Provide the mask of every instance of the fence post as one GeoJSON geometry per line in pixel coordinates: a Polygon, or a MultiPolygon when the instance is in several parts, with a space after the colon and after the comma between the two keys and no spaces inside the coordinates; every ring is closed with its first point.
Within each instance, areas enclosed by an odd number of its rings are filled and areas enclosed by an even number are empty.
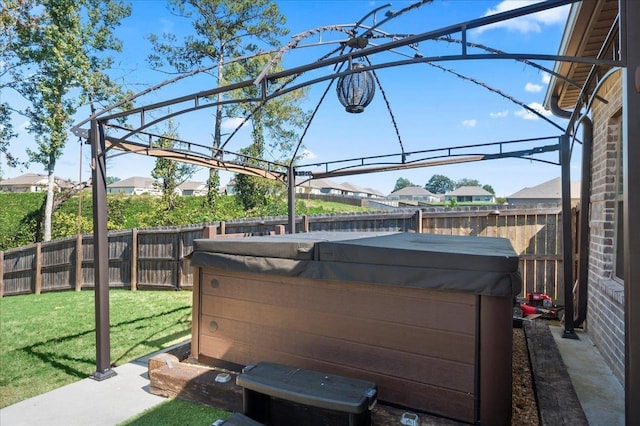
{"type": "Polygon", "coordinates": [[[226,233],[226,223],[223,221],[221,221],[220,224],[220,233],[221,235],[225,235],[226,233]]]}
{"type": "Polygon", "coordinates": [[[82,234],[78,234],[76,240],[76,250],[75,263],[76,261],[75,270],[75,291],[81,291],[82,287],[82,262],[83,258],[82,247],[82,234]]]}
{"type": "Polygon", "coordinates": [[[421,209],[418,209],[416,212],[416,223],[415,232],[418,233],[422,233],[423,231],[423,224],[422,222],[423,218],[423,214],[421,209]]]}
{"type": "Polygon", "coordinates": [[[2,298],[4,293],[4,278],[3,280],[4,272],[4,251],[0,251],[0,298],[2,298]]]}
{"type": "Polygon", "coordinates": [[[203,232],[202,237],[206,239],[209,239],[214,238],[217,233],[217,226],[213,225],[211,226],[206,226],[203,228],[203,232]]]}
{"type": "Polygon", "coordinates": [[[42,265],[41,252],[41,243],[36,243],[35,264],[35,273],[34,294],[40,294],[41,292],[42,279],[41,272],[42,265]]]}
{"type": "Polygon", "coordinates": [[[310,228],[310,220],[308,215],[303,215],[303,231],[304,233],[308,233],[310,228]]]}
{"type": "Polygon", "coordinates": [[[137,268],[138,246],[138,230],[135,228],[132,229],[131,246],[131,254],[130,258],[131,264],[131,291],[137,291],[137,268]]]}
{"type": "Polygon", "coordinates": [[[177,233],[178,243],[178,249],[176,258],[177,262],[177,267],[176,288],[179,289],[182,287],[183,267],[183,260],[184,242],[182,236],[182,231],[180,228],[177,233]]]}

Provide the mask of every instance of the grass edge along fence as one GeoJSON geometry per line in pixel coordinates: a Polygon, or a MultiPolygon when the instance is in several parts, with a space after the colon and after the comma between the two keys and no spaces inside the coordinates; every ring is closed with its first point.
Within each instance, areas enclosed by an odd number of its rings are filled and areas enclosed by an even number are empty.
{"type": "MultiPolygon", "coordinates": [[[[456,235],[487,236],[509,238],[520,259],[520,268],[523,278],[523,293],[536,291],[547,293],[561,304],[563,297],[562,256],[562,231],[561,210],[556,206],[544,206],[527,208],[502,206],[498,212],[495,206],[472,206],[453,209],[436,207],[389,212],[300,216],[296,217],[296,232],[333,231],[356,232],[376,231],[411,232],[456,235]]],[[[285,233],[288,217],[267,217],[176,227],[115,231],[109,232],[109,283],[111,288],[144,289],[180,289],[192,287],[193,278],[188,254],[192,251],[194,239],[277,234],[285,233]]],[[[93,255],[93,236],[89,234],[44,243],[40,243],[0,252],[0,296],[67,290],[90,289],[94,287],[93,255]]]]}

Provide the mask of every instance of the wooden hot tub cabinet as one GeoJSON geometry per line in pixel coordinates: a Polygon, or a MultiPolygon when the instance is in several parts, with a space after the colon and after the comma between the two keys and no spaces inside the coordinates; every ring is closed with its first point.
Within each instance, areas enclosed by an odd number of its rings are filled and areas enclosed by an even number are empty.
{"type": "Polygon", "coordinates": [[[202,362],[222,362],[246,365],[267,361],[372,381],[378,385],[378,400],[470,423],[487,424],[509,424],[511,415],[512,300],[520,284],[517,256],[507,239],[413,234],[310,233],[304,234],[224,240],[196,240],[192,260],[195,270],[193,317],[192,355],[202,362]]]}

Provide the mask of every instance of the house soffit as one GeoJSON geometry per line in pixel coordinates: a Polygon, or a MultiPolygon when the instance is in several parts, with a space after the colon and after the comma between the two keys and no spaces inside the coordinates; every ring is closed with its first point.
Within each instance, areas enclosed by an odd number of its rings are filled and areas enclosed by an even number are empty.
{"type": "MultiPolygon", "coordinates": [[[[602,50],[601,59],[618,59],[618,38],[614,37],[613,43],[603,48],[612,27],[617,31],[618,0],[584,0],[573,5],[558,55],[576,56],[596,59],[602,50]]],[[[578,102],[582,87],[588,78],[592,65],[584,63],[577,63],[557,62],[554,71],[576,83],[581,87],[576,87],[553,77],[546,100],[547,106],[551,96],[558,96],[558,106],[563,109],[572,110],[578,102]]],[[[604,75],[612,66],[600,65],[597,71],[598,78],[604,75]]],[[[586,93],[590,94],[597,83],[597,78],[588,89],[586,93]]]]}

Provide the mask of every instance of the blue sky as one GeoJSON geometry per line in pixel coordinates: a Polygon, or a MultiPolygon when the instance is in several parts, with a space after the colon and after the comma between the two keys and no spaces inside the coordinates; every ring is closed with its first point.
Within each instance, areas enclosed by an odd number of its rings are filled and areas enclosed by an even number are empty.
{"type": "MultiPolygon", "coordinates": [[[[559,130],[513,103],[482,87],[425,64],[413,65],[377,70],[378,76],[396,120],[405,151],[412,151],[536,137],[560,135],[559,130]]],[[[399,145],[386,104],[379,90],[370,106],[361,114],[347,114],[339,104],[333,87],[319,109],[303,142],[308,155],[303,164],[399,152],[399,145]]],[[[335,178],[337,182],[348,182],[390,193],[399,177],[423,186],[433,174],[443,174],[453,179],[470,178],[493,186],[498,196],[507,196],[526,186],[532,186],[560,175],[560,167],[524,160],[498,160],[335,178]]],[[[168,32],[180,36],[190,33],[190,22],[169,14],[165,1],[133,0],[132,16],[124,21],[117,34],[124,44],[124,50],[113,73],[135,92],[172,77],[150,69],[145,59],[152,47],[146,38],[149,34],[168,32]]],[[[469,32],[467,40],[512,53],[557,53],[568,10],[567,6],[530,17],[515,19],[494,27],[469,32]]],[[[418,34],[536,2],[525,0],[490,1],[472,0],[437,0],[389,21],[380,28],[386,32],[418,34]]],[[[543,101],[548,79],[541,71],[512,60],[439,62],[442,66],[492,86],[534,108],[538,108],[543,101]]],[[[322,26],[354,23],[370,11],[387,2],[356,0],[282,0],[277,2],[287,21],[291,35],[322,26]]],[[[85,179],[90,175],[88,145],[83,148],[81,170],[79,145],[75,137],[70,137],[64,155],[58,162],[56,174],[62,178],[85,179]]],[[[213,131],[213,109],[178,121],[178,130],[181,137],[208,145],[213,131]]],[[[129,154],[108,160],[108,174],[116,177],[149,176],[155,159],[129,154]]],[[[201,75],[155,92],[140,99],[140,105],[215,87],[214,77],[201,75]]],[[[315,60],[337,46],[329,45],[295,49],[285,56],[285,67],[301,65],[315,60]]],[[[418,50],[425,56],[458,54],[460,45],[431,41],[420,43],[418,50]]],[[[24,119],[15,116],[14,125],[20,132],[20,139],[12,141],[11,150],[23,160],[23,150],[32,144],[33,138],[24,131],[24,119]]],[[[325,83],[310,87],[304,109],[315,108],[325,87],[325,83]]],[[[3,169],[5,179],[25,172],[43,173],[43,166],[35,164],[26,169],[3,169]]],[[[247,132],[240,132],[227,148],[236,150],[249,144],[247,132]]],[[[373,63],[405,58],[393,53],[369,58],[373,63]]],[[[389,9],[398,11],[414,2],[396,0],[389,9]]],[[[324,33],[323,41],[338,40],[338,33],[324,33]]],[[[200,170],[193,180],[206,180],[206,170],[200,170]]],[[[578,166],[572,168],[572,180],[580,180],[578,166]]],[[[579,152],[575,151],[572,163],[579,164],[579,152]]],[[[86,111],[80,111],[76,121],[86,118],[86,111]]],[[[228,174],[222,174],[223,184],[232,177],[228,174]]],[[[556,160],[558,155],[554,153],[546,158],[556,160]]],[[[552,69],[554,64],[537,62],[552,69]]],[[[317,35],[307,42],[318,41],[317,35]]]]}

